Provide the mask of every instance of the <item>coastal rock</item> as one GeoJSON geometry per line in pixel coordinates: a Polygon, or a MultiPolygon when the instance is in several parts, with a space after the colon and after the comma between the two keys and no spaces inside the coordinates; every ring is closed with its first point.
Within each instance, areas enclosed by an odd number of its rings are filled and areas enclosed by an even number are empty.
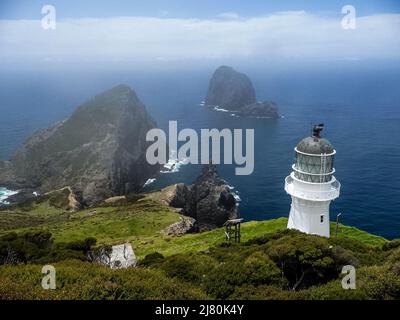
{"type": "Polygon", "coordinates": [[[220,66],[214,73],[209,83],[209,87],[205,101],[205,106],[212,107],[216,110],[223,111],[231,111],[235,116],[246,117],[269,118],[279,118],[278,108],[275,103],[267,101],[261,102],[256,102],[256,95],[251,81],[246,75],[236,71],[232,68],[227,66],[220,66]]]}
{"type": "Polygon", "coordinates": [[[126,196],[113,196],[115,197],[111,197],[104,200],[104,203],[108,205],[119,205],[126,204],[127,202],[126,196]]]}
{"type": "Polygon", "coordinates": [[[220,227],[229,219],[233,219],[238,217],[238,208],[233,194],[232,194],[228,184],[218,175],[215,165],[206,165],[203,169],[202,173],[196,180],[194,184],[190,186],[190,189],[192,196],[191,208],[188,214],[197,220],[200,230],[205,230],[220,227]]]}
{"type": "Polygon", "coordinates": [[[182,183],[177,183],[179,184],[174,184],[166,187],[160,190],[154,191],[146,194],[144,198],[149,199],[164,205],[171,206],[177,208],[182,208],[185,206],[186,198],[187,187],[182,183]]]}
{"type": "Polygon", "coordinates": [[[92,205],[106,198],[138,191],[148,179],[158,172],[160,167],[156,165],[149,165],[146,160],[145,154],[148,144],[145,140],[147,131],[155,127],[155,123],[146,111],[145,107],[132,89],[125,85],[119,85],[93,98],[82,105],[75,111],[69,119],[58,123],[48,129],[39,131],[30,137],[16,153],[11,160],[0,163],[0,185],[11,189],[32,188],[43,193],[69,186],[73,191],[79,195],[85,205],[92,205]]]}
{"type": "Polygon", "coordinates": [[[255,91],[249,78],[244,74],[236,71],[232,68],[227,66],[220,66],[214,73],[210,81],[207,95],[205,100],[205,104],[211,106],[217,106],[229,110],[237,110],[245,105],[255,103],[256,99],[255,91]]]}
{"type": "Polygon", "coordinates": [[[39,196],[39,201],[48,200],[50,205],[54,207],[62,209],[73,212],[78,210],[82,208],[81,204],[78,198],[80,198],[73,192],[72,188],[68,186],[63,188],[46,193],[43,195],[39,196]]]}
{"type": "Polygon", "coordinates": [[[182,208],[182,213],[196,220],[197,226],[200,231],[212,229],[223,226],[226,221],[238,217],[238,206],[229,186],[219,175],[214,164],[204,166],[201,174],[192,185],[188,186],[181,184],[177,185],[174,196],[170,202],[171,206],[182,208]]]}
{"type": "Polygon", "coordinates": [[[171,236],[179,236],[188,233],[192,232],[197,231],[197,229],[196,220],[190,217],[185,216],[181,216],[183,217],[180,217],[180,221],[173,224],[167,227],[163,232],[164,235],[171,236]]]}
{"type": "Polygon", "coordinates": [[[37,199],[37,196],[33,193],[34,191],[33,189],[25,188],[18,190],[18,192],[14,194],[7,197],[6,201],[10,204],[23,203],[27,203],[33,201],[37,199]]]}
{"type": "Polygon", "coordinates": [[[191,192],[190,187],[189,187],[182,183],[180,183],[175,185],[174,193],[173,194],[170,198],[169,205],[176,208],[181,208],[185,211],[189,211],[191,208],[191,200],[192,195],[191,192]]]}

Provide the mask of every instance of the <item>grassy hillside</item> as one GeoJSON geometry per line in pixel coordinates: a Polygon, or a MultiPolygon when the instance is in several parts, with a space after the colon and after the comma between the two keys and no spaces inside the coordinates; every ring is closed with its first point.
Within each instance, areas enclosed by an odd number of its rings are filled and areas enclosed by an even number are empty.
{"type": "MultiPolygon", "coordinates": [[[[171,224],[179,220],[179,214],[171,208],[149,199],[142,199],[125,205],[93,208],[72,213],[51,206],[48,201],[33,203],[29,205],[15,207],[8,210],[0,211],[0,235],[11,231],[22,232],[41,230],[50,231],[56,244],[80,240],[90,237],[97,238],[97,245],[110,245],[127,242],[131,242],[137,256],[141,258],[150,253],[156,251],[166,255],[196,251],[201,251],[224,241],[225,237],[223,228],[210,231],[176,237],[164,236],[161,231],[171,224]]],[[[286,229],[287,221],[286,217],[265,221],[250,221],[242,224],[242,242],[265,234],[286,229]]],[[[381,245],[386,241],[384,238],[367,233],[352,227],[339,225],[338,237],[347,237],[355,239],[369,245],[381,245]]],[[[330,229],[335,230],[335,225],[333,223],[330,229]]]]}
{"type": "Polygon", "coordinates": [[[47,211],[48,203],[36,203],[28,207],[21,207],[0,211],[0,235],[13,231],[20,233],[29,231],[44,230],[51,232],[56,243],[68,242],[82,240],[88,237],[96,237],[98,245],[109,244],[109,245],[126,242],[131,242],[134,244],[143,244],[150,246],[146,241],[155,241],[162,236],[160,232],[172,223],[179,221],[179,214],[173,209],[148,201],[141,201],[120,207],[101,207],[79,211],[74,213],[69,213],[60,209],[52,208],[47,211]]]}

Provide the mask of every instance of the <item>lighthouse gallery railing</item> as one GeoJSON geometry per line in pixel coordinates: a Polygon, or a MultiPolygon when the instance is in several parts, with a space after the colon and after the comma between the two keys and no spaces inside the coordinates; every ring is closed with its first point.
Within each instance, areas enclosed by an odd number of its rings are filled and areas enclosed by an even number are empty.
{"type": "Polygon", "coordinates": [[[298,184],[294,185],[294,178],[291,176],[287,176],[285,179],[285,189],[289,194],[293,194],[297,197],[302,198],[307,200],[320,201],[326,201],[334,199],[339,196],[341,185],[336,179],[330,182],[320,184],[316,183],[303,182],[310,184],[321,187],[319,189],[313,190],[306,188],[302,187],[298,184]]]}

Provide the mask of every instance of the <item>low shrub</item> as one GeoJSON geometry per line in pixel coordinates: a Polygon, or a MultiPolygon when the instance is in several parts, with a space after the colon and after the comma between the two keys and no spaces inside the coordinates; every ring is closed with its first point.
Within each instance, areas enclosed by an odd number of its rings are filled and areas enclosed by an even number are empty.
{"type": "Polygon", "coordinates": [[[91,237],[80,241],[62,244],[53,244],[52,235],[49,231],[37,231],[35,232],[28,232],[19,234],[15,233],[10,233],[5,235],[0,238],[0,264],[22,264],[33,263],[52,263],[64,260],[71,259],[86,260],[86,255],[96,243],[96,239],[91,237]]]}
{"type": "Polygon", "coordinates": [[[164,261],[165,257],[161,254],[157,252],[155,252],[145,256],[140,262],[139,260],[138,266],[149,267],[156,265],[163,261],[164,261]]]}

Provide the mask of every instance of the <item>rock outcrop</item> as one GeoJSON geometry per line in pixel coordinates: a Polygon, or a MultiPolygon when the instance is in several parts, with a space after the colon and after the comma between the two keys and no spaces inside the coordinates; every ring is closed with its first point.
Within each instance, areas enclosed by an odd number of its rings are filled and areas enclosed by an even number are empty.
{"type": "Polygon", "coordinates": [[[67,211],[77,211],[82,208],[80,202],[77,198],[73,191],[70,187],[64,187],[64,188],[46,193],[42,195],[38,196],[38,201],[42,202],[48,200],[49,204],[50,205],[57,208],[63,209],[67,211]]]}
{"type": "Polygon", "coordinates": [[[183,183],[180,183],[176,184],[170,185],[160,190],[155,191],[145,194],[145,198],[156,202],[162,205],[170,206],[178,208],[180,207],[172,204],[175,200],[177,196],[177,190],[179,187],[179,191],[182,187],[186,187],[183,183]]]}
{"type": "Polygon", "coordinates": [[[202,173],[192,185],[188,186],[181,184],[176,185],[174,196],[170,200],[170,205],[178,208],[182,208],[182,213],[196,220],[197,226],[200,231],[221,227],[227,220],[237,218],[238,216],[238,206],[229,186],[218,174],[215,165],[206,165],[203,169],[202,173]]]}
{"type": "Polygon", "coordinates": [[[244,74],[236,71],[232,68],[227,66],[220,66],[214,73],[210,81],[206,98],[204,104],[209,107],[227,110],[237,116],[267,118],[279,118],[278,108],[275,103],[267,101],[261,102],[256,102],[256,95],[251,80],[244,74]]]}
{"type": "Polygon", "coordinates": [[[104,200],[104,203],[107,205],[122,205],[127,203],[127,199],[126,196],[113,196],[115,197],[111,197],[104,200]]]}
{"type": "Polygon", "coordinates": [[[215,106],[230,110],[237,110],[245,105],[255,103],[256,99],[255,91],[250,79],[244,74],[236,71],[232,68],[227,66],[220,66],[214,73],[210,81],[207,95],[205,101],[206,105],[215,106]]]}
{"type": "Polygon", "coordinates": [[[98,263],[106,266],[112,269],[122,269],[131,267],[135,267],[137,263],[137,259],[132,247],[130,243],[119,244],[121,245],[108,246],[104,246],[88,252],[87,260],[93,263],[98,263]]]}
{"type": "Polygon", "coordinates": [[[145,107],[132,89],[125,85],[119,85],[93,98],[82,105],[74,112],[70,118],[53,126],[48,129],[39,131],[29,138],[26,142],[16,153],[10,161],[0,163],[0,184],[10,189],[31,188],[43,193],[69,186],[86,205],[91,205],[109,197],[138,191],[148,179],[159,171],[159,166],[148,165],[145,155],[148,144],[145,139],[148,130],[155,127],[155,123],[146,111],[145,107]]]}
{"type": "Polygon", "coordinates": [[[163,229],[163,234],[169,236],[180,236],[187,233],[195,232],[197,229],[197,224],[196,220],[190,217],[184,216],[180,216],[180,221],[173,224],[169,226],[164,230],[163,229]]]}

